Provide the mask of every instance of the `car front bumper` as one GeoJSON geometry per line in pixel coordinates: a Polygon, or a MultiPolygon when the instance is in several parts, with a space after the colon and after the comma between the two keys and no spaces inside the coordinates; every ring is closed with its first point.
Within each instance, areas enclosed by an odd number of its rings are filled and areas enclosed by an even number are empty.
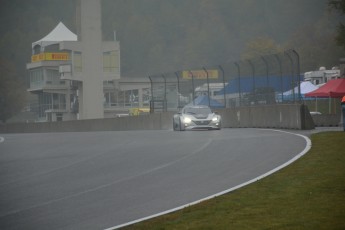
{"type": "Polygon", "coordinates": [[[221,127],[221,122],[219,121],[200,120],[197,121],[193,120],[192,122],[188,123],[183,123],[184,129],[187,130],[207,129],[220,129],[221,127]]]}

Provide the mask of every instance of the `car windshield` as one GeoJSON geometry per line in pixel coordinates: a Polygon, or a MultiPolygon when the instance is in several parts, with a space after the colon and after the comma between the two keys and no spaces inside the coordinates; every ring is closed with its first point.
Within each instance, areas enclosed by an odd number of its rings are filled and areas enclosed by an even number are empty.
{"type": "Polygon", "coordinates": [[[185,108],[184,113],[187,114],[204,114],[206,115],[212,113],[210,109],[210,108],[207,107],[203,108],[199,108],[187,107],[189,108],[185,108]]]}

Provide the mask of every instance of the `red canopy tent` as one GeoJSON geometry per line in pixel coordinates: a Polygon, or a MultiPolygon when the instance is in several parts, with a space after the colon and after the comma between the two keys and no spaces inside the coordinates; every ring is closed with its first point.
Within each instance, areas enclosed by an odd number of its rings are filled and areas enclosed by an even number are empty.
{"type": "Polygon", "coordinates": [[[345,78],[343,78],[339,79],[329,80],[326,84],[315,90],[311,92],[305,94],[305,97],[321,97],[340,98],[344,96],[345,96],[345,78]]]}

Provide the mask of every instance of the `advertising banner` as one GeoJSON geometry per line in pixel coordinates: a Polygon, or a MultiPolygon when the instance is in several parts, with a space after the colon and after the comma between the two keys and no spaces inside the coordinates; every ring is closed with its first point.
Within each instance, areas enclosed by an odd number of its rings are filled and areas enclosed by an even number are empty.
{"type": "Polygon", "coordinates": [[[69,60],[69,54],[67,53],[39,53],[41,54],[33,55],[31,58],[31,62],[48,61],[54,61],[69,60]]]}
{"type": "Polygon", "coordinates": [[[182,78],[185,79],[192,79],[192,75],[195,80],[203,79],[207,79],[207,74],[209,79],[218,79],[218,70],[207,70],[207,73],[206,72],[205,70],[193,70],[191,71],[182,71],[182,78]]]}

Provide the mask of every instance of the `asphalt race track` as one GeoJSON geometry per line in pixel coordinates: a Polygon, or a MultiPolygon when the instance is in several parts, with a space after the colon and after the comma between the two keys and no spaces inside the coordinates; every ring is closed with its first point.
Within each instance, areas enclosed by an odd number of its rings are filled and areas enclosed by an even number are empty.
{"type": "Polygon", "coordinates": [[[0,229],[50,229],[104,229],[119,225],[187,204],[223,191],[259,176],[287,162],[305,149],[307,143],[304,138],[290,133],[257,129],[223,129],[219,131],[197,131],[175,132],[170,130],[158,131],[81,132],[77,133],[13,134],[1,134],[0,151],[0,229]]]}

